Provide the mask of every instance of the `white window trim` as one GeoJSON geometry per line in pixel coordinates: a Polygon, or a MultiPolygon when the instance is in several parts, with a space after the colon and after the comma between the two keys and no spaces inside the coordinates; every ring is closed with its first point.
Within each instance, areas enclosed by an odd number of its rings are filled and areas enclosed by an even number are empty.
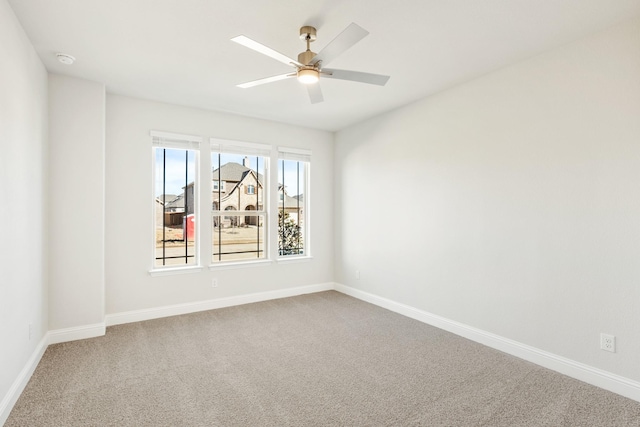
{"type": "Polygon", "coordinates": [[[213,263],[209,265],[209,270],[212,271],[222,270],[239,269],[259,267],[267,266],[273,264],[273,260],[265,258],[265,259],[254,260],[240,261],[222,261],[217,263],[213,263]]]}
{"type": "Polygon", "coordinates": [[[294,255],[292,256],[284,256],[280,257],[275,261],[279,264],[299,263],[306,262],[310,262],[313,258],[313,256],[309,255],[294,255]]]}

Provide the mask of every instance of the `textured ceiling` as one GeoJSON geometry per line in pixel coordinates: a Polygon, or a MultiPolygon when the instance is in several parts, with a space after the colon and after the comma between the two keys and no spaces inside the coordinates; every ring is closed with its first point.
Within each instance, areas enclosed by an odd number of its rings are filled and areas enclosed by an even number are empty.
{"type": "Polygon", "coordinates": [[[309,127],[333,131],[440,91],[447,88],[640,15],[640,0],[277,0],[8,0],[49,71],[105,83],[108,92],[177,104],[235,113],[309,127]],[[232,37],[243,34],[293,58],[306,47],[298,38],[299,26],[312,25],[318,29],[318,40],[311,46],[316,53],[353,21],[369,31],[369,35],[330,64],[331,67],[391,75],[388,85],[381,87],[331,79],[321,81],[325,102],[311,105],[305,88],[293,78],[249,89],[235,87],[238,83],[288,72],[287,66],[230,41],[232,37]],[[55,52],[67,53],[78,58],[74,65],[66,66],[56,61],[55,52]]]}

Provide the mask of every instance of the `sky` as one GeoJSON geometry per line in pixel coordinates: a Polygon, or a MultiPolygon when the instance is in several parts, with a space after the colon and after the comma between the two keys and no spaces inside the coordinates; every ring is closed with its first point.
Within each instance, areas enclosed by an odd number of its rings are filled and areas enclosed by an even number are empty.
{"type": "MultiPolygon", "coordinates": [[[[164,193],[176,195],[182,194],[183,188],[186,184],[194,181],[196,170],[196,152],[192,150],[171,149],[156,148],[155,153],[155,197],[163,195],[163,175],[165,179],[164,193]],[[186,164],[187,174],[185,178],[185,163],[186,164]]],[[[303,192],[304,173],[301,166],[298,185],[297,161],[284,160],[284,170],[282,160],[278,160],[278,183],[285,183],[287,194],[295,196],[303,192]]],[[[231,162],[242,164],[245,156],[225,153],[220,155],[220,164],[217,153],[213,153],[211,161],[213,171],[221,165],[231,162]]],[[[265,175],[265,159],[261,157],[249,156],[250,169],[257,170],[259,174],[265,175]]]]}
{"type": "Polygon", "coordinates": [[[195,175],[195,160],[196,152],[191,150],[170,149],[159,148],[155,150],[155,184],[154,191],[156,197],[160,197],[163,193],[177,195],[182,194],[182,188],[186,186],[186,183],[193,182],[195,175]],[[165,184],[163,192],[163,175],[165,178],[165,184]],[[187,173],[185,177],[185,163],[187,166],[187,173]]]}

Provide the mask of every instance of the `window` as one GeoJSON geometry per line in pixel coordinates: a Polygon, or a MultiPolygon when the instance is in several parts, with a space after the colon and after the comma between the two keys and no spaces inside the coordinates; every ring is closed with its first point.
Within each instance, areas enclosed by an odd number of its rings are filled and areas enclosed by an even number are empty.
{"type": "Polygon", "coordinates": [[[308,218],[306,206],[308,198],[308,180],[310,156],[310,152],[303,150],[280,148],[278,156],[278,178],[279,182],[278,189],[278,249],[280,257],[309,255],[308,228],[308,218]]]}
{"type": "Polygon", "coordinates": [[[200,138],[159,132],[151,132],[152,144],[154,177],[153,192],[155,217],[154,228],[153,268],[192,266],[198,264],[197,253],[197,239],[196,234],[197,226],[197,167],[200,138]]]}
{"type": "Polygon", "coordinates": [[[223,192],[225,192],[225,181],[221,181],[215,180],[213,182],[213,190],[215,191],[220,190],[223,192]]]}
{"type": "Polygon", "coordinates": [[[268,215],[264,207],[268,198],[268,162],[271,150],[270,146],[212,139],[211,166],[212,191],[211,197],[212,213],[212,263],[240,262],[264,259],[267,257],[267,239],[268,215]],[[226,193],[222,190],[226,185],[226,193]]]}
{"type": "Polygon", "coordinates": [[[210,139],[210,147],[201,148],[202,139],[198,137],[152,131],[154,227],[152,269],[162,274],[173,274],[174,270],[186,266],[188,271],[198,270],[208,258],[212,268],[219,265],[310,256],[309,227],[309,178],[311,151],[279,147],[277,153],[270,145],[215,139],[210,139]],[[276,162],[277,156],[277,163],[269,185],[269,161],[276,162]],[[199,157],[201,149],[207,153],[204,158],[199,157]],[[201,160],[207,169],[199,171],[201,160]]]}

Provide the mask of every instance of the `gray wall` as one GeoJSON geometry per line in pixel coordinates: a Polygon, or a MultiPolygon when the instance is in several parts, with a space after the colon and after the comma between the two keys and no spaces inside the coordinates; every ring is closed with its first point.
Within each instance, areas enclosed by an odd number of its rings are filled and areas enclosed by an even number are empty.
{"type": "Polygon", "coordinates": [[[102,84],[75,78],[52,74],[49,78],[49,138],[50,154],[49,195],[50,221],[52,225],[49,230],[50,272],[49,328],[53,330],[82,327],[98,324],[104,321],[104,264],[105,158],[105,88],[102,84]]]}
{"type": "Polygon", "coordinates": [[[636,20],[504,69],[336,133],[335,170],[336,280],[343,284],[555,354],[635,380],[640,380],[640,264],[637,257],[640,252],[640,167],[640,21],[636,20]],[[609,353],[599,350],[599,334],[603,332],[618,336],[618,353],[609,353]]]}
{"type": "Polygon", "coordinates": [[[47,73],[27,37],[8,4],[2,0],[0,6],[0,221],[2,227],[0,250],[0,425],[8,414],[3,412],[11,397],[7,394],[34,352],[45,345],[41,342],[47,331],[47,258],[46,229],[47,195],[46,191],[47,169],[47,73]],[[29,338],[29,324],[32,324],[32,334],[29,338]]]}
{"type": "MultiPolygon", "coordinates": [[[[108,315],[153,308],[284,289],[298,286],[322,284],[333,280],[333,234],[327,231],[333,229],[333,167],[333,137],[331,133],[233,115],[113,95],[107,95],[106,202],[106,222],[107,226],[106,257],[107,269],[106,306],[108,315]],[[311,240],[313,259],[300,263],[275,262],[251,268],[219,269],[209,270],[211,247],[203,242],[204,271],[176,276],[151,277],[149,273],[151,267],[153,231],[150,221],[153,217],[151,142],[150,130],[202,136],[207,143],[210,137],[312,150],[311,179],[311,240]],[[217,279],[219,286],[214,289],[211,285],[213,277],[217,279]]],[[[201,216],[202,235],[211,235],[211,224],[207,219],[206,208],[211,206],[205,186],[200,186],[201,206],[206,210],[201,216]]],[[[211,164],[209,155],[204,149],[201,153],[201,180],[210,179],[209,169],[211,164]]],[[[272,191],[277,182],[277,166],[273,157],[269,176],[272,191]]],[[[277,252],[277,235],[271,231],[269,243],[272,253],[277,252]]],[[[277,216],[270,216],[271,230],[277,229],[277,216]]],[[[277,197],[272,197],[271,203],[277,203],[277,197]]]]}

